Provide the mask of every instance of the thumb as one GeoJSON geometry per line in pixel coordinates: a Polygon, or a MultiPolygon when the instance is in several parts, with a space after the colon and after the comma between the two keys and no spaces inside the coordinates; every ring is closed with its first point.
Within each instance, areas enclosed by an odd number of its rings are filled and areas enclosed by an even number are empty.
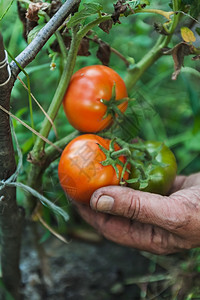
{"type": "Polygon", "coordinates": [[[176,227],[178,222],[181,221],[179,209],[180,207],[173,199],[169,197],[156,194],[138,191],[134,190],[130,188],[117,186],[109,186],[98,189],[92,196],[90,203],[92,209],[102,212],[125,217],[129,219],[136,220],[140,222],[159,226],[168,230],[172,230],[176,227]]]}

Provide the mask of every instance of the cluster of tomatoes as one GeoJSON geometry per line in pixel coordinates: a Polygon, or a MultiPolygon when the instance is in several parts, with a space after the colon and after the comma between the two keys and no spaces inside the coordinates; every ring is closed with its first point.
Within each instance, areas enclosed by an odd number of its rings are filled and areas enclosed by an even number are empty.
{"type": "Polygon", "coordinates": [[[104,186],[125,184],[133,188],[140,189],[145,191],[163,194],[168,193],[176,175],[176,161],[174,156],[170,149],[162,143],[158,142],[143,142],[142,147],[133,145],[129,147],[127,143],[124,143],[126,149],[123,149],[123,145],[117,139],[111,140],[97,134],[109,127],[117,116],[117,112],[124,113],[128,105],[128,96],[125,84],[123,80],[115,71],[108,67],[100,65],[94,65],[82,68],[73,75],[64,97],[63,102],[64,111],[70,124],[75,128],[80,131],[80,135],[69,143],[65,148],[61,156],[58,168],[58,173],[61,186],[69,198],[82,203],[88,204],[91,196],[96,189],[104,186]],[[143,165],[147,169],[148,177],[143,173],[143,165]],[[156,162],[152,168],[152,161],[156,162]]]}

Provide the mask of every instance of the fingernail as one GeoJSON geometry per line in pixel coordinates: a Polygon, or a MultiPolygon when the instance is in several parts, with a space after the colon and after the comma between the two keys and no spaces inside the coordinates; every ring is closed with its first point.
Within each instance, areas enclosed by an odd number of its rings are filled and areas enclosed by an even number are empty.
{"type": "Polygon", "coordinates": [[[114,198],[113,198],[110,196],[103,195],[105,196],[101,196],[98,200],[96,205],[96,209],[99,211],[103,212],[107,212],[111,211],[112,208],[114,203],[114,198]]]}

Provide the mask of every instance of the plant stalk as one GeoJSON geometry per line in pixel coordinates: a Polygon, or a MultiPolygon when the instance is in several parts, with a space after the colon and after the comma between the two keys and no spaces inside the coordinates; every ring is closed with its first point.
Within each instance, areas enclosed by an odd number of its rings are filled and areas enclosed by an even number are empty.
{"type": "MultiPolygon", "coordinates": [[[[0,220],[1,260],[2,278],[6,287],[10,292],[14,298],[16,300],[20,299],[20,286],[21,276],[19,266],[22,228],[23,218],[23,210],[17,206],[16,197],[16,188],[4,186],[3,182],[7,180],[15,173],[16,167],[15,156],[12,139],[9,116],[0,109],[0,220]]],[[[9,111],[10,105],[10,98],[12,87],[11,80],[9,80],[9,74],[7,64],[2,63],[5,58],[5,54],[2,35],[0,33],[0,60],[1,64],[0,73],[0,105],[9,111]]]]}
{"type": "MultiPolygon", "coordinates": [[[[68,56],[67,60],[64,63],[64,68],[56,91],[47,113],[53,122],[55,118],[62,103],[62,100],[71,77],[75,65],[76,59],[76,55],[78,51],[80,40],[81,39],[77,38],[77,34],[75,30],[73,30],[73,33],[71,45],[68,56]]],[[[31,153],[32,156],[33,154],[34,160],[40,159],[41,157],[41,152],[43,152],[44,148],[44,141],[38,137],[36,140],[35,144],[31,153]]],[[[47,137],[50,131],[52,126],[48,119],[46,118],[45,118],[42,125],[40,132],[41,136],[47,137]]]]}
{"type": "MultiPolygon", "coordinates": [[[[180,15],[180,13],[176,14],[174,14],[174,15],[170,30],[169,29],[170,34],[167,36],[160,36],[157,41],[156,43],[148,53],[136,64],[131,68],[128,71],[128,73],[125,79],[126,87],[127,85],[127,90],[130,91],[148,68],[163,55],[162,50],[163,48],[167,47],[167,46],[171,40],[173,33],[176,28],[179,21],[180,15]]],[[[178,11],[178,1],[176,0],[174,2],[173,9],[174,7],[174,12],[178,11]]]]}

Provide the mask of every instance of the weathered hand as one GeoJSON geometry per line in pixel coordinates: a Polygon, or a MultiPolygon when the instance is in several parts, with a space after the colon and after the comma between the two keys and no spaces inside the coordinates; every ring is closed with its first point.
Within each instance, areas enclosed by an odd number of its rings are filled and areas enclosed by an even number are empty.
{"type": "Polygon", "coordinates": [[[82,217],[102,234],[107,238],[117,243],[139,249],[158,254],[167,254],[200,246],[200,172],[187,177],[183,176],[178,176],[175,181],[171,194],[168,196],[162,196],[150,193],[138,191],[126,187],[114,186],[110,186],[98,189],[93,195],[90,202],[91,208],[83,205],[78,205],[78,209],[82,217]]]}

